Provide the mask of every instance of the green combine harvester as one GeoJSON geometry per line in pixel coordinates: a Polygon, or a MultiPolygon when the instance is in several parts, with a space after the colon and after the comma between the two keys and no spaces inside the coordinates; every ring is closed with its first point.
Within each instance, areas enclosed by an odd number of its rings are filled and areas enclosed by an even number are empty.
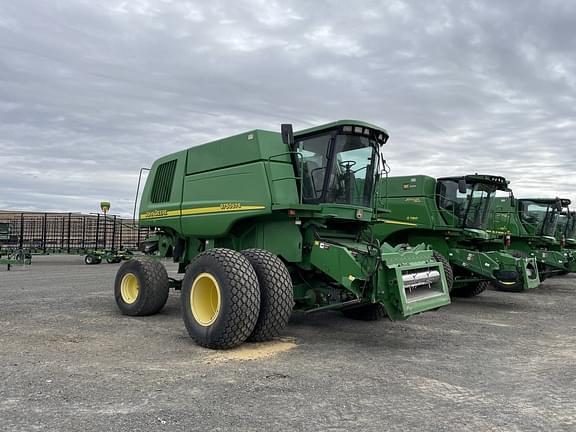
{"type": "Polygon", "coordinates": [[[134,258],[120,267],[115,280],[115,295],[118,307],[125,315],[148,315],[159,311],[166,302],[170,285],[180,289],[184,323],[191,337],[200,345],[211,348],[230,348],[247,341],[265,341],[276,337],[286,325],[293,309],[309,313],[329,309],[341,310],[347,317],[368,320],[386,316],[397,321],[450,304],[450,299],[443,266],[434,259],[432,251],[425,244],[392,246],[375,238],[371,231],[375,210],[375,189],[382,164],[381,149],[389,137],[384,129],[364,122],[345,120],[293,133],[291,125],[282,125],[282,133],[256,130],[190,148],[161,158],[153,164],[141,198],[140,225],[154,228],[155,232],[143,244],[143,252],[171,258],[179,264],[179,272],[185,273],[182,281],[170,281],[165,268],[158,259],[134,258]]]}
{"type": "MultiPolygon", "coordinates": [[[[458,177],[436,178],[422,175],[384,178],[380,180],[381,211],[379,221],[373,230],[375,237],[391,244],[418,244],[423,242],[432,246],[438,260],[444,263],[451,295],[468,297],[478,295],[491,283],[501,290],[518,291],[537,287],[540,283],[535,260],[528,258],[517,258],[506,252],[484,250],[486,242],[495,241],[486,230],[490,208],[497,190],[508,190],[508,182],[502,177],[476,174],[458,177]]],[[[503,249],[503,241],[499,240],[503,249]]]]}
{"type": "Polygon", "coordinates": [[[560,216],[564,208],[568,207],[570,200],[558,198],[517,199],[510,196],[496,199],[490,225],[491,232],[504,236],[506,245],[506,249],[517,256],[532,257],[536,259],[541,280],[551,276],[576,271],[576,262],[570,252],[564,250],[561,242],[556,238],[557,228],[560,216]]]}

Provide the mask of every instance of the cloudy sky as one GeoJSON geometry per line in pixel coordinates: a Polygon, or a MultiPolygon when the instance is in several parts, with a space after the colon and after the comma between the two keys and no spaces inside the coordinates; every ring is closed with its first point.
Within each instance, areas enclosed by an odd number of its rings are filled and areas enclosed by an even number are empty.
{"type": "Polygon", "coordinates": [[[112,201],[112,213],[131,214],[139,169],[164,154],[217,138],[255,128],[278,130],[280,123],[289,122],[299,129],[342,118],[363,119],[387,128],[391,136],[386,153],[393,175],[416,174],[443,176],[477,172],[508,176],[517,196],[565,196],[576,200],[576,2],[570,0],[522,1],[427,1],[231,0],[227,1],[129,0],[0,0],[0,209],[37,210],[96,211],[101,198],[112,201]]]}

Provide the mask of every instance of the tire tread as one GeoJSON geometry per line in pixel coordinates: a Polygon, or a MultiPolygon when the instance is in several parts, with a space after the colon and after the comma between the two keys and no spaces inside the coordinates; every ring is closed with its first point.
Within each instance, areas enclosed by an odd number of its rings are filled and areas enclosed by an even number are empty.
{"type": "Polygon", "coordinates": [[[433,258],[438,262],[442,263],[444,270],[446,280],[448,287],[448,291],[451,292],[453,287],[453,282],[454,278],[453,274],[453,270],[449,262],[446,257],[437,251],[433,251],[433,258]]]}
{"type": "Polygon", "coordinates": [[[278,336],[286,326],[291,315],[294,304],[292,280],[287,268],[280,258],[268,251],[260,249],[249,249],[241,252],[249,260],[257,275],[260,288],[260,310],[258,320],[252,333],[248,338],[249,341],[256,342],[268,341],[278,336]]]}
{"type": "MultiPolygon", "coordinates": [[[[231,307],[228,316],[224,317],[224,328],[215,339],[208,339],[197,334],[185,318],[185,324],[189,334],[196,343],[201,346],[214,349],[225,349],[232,348],[241,344],[250,336],[257,322],[260,306],[260,292],[256,272],[248,260],[240,253],[230,249],[220,248],[214,248],[200,253],[188,267],[185,279],[187,284],[191,285],[195,264],[206,258],[217,263],[222,270],[225,284],[229,290],[231,307]]],[[[189,307],[185,303],[182,295],[183,307],[189,307]]]]}
{"type": "Polygon", "coordinates": [[[169,281],[167,272],[165,266],[160,262],[151,258],[137,258],[125,262],[119,269],[116,278],[115,294],[117,303],[123,314],[133,316],[146,316],[154,314],[160,311],[166,303],[169,293],[169,281]],[[120,285],[122,277],[126,272],[130,272],[139,277],[140,287],[138,298],[134,304],[125,306],[120,293],[120,285]]]}
{"type": "Polygon", "coordinates": [[[476,296],[480,294],[486,290],[491,283],[488,281],[480,281],[480,282],[468,285],[464,287],[455,289],[450,293],[455,297],[459,297],[468,298],[476,296]]]}

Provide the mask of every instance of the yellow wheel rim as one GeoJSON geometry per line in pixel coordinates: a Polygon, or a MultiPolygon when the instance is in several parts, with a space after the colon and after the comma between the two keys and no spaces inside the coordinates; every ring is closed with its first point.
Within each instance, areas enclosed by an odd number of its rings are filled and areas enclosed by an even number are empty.
{"type": "Polygon", "coordinates": [[[140,286],[137,276],[131,273],[127,273],[127,274],[123,276],[121,283],[121,296],[123,301],[128,304],[133,304],[137,299],[139,294],[140,286]]]}
{"type": "Polygon", "coordinates": [[[214,323],[219,314],[221,303],[220,287],[216,279],[210,273],[202,273],[197,276],[193,282],[190,295],[190,305],[193,317],[202,326],[208,326],[214,323]]]}

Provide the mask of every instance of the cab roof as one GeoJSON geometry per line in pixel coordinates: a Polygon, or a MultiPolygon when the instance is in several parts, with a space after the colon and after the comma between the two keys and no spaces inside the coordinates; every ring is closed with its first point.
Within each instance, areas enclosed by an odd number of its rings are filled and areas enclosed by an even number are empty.
{"type": "Polygon", "coordinates": [[[346,119],[348,120],[340,120],[324,124],[314,127],[302,130],[296,131],[294,135],[306,135],[334,127],[351,125],[352,126],[361,126],[370,128],[383,133],[389,138],[389,134],[387,130],[381,127],[367,122],[356,120],[346,119]]]}
{"type": "Polygon", "coordinates": [[[458,181],[464,179],[468,183],[479,183],[492,184],[497,186],[498,190],[509,191],[511,190],[508,187],[509,181],[505,178],[501,176],[490,175],[472,174],[473,175],[454,176],[438,178],[438,181],[447,180],[458,181]]]}
{"type": "Polygon", "coordinates": [[[553,204],[560,200],[563,207],[566,207],[571,204],[571,200],[566,198],[561,198],[555,197],[557,198],[519,198],[520,201],[531,201],[536,203],[547,204],[553,204]]]}

